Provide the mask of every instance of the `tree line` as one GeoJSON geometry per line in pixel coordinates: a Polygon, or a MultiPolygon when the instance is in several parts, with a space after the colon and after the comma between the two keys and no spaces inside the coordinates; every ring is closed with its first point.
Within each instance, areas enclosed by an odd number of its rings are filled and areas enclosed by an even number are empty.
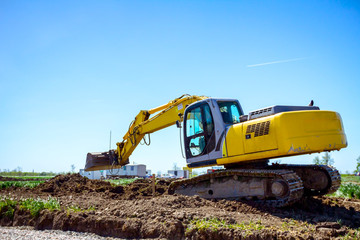
{"type": "MultiPolygon", "coordinates": [[[[334,160],[328,152],[324,152],[326,153],[320,158],[321,157],[317,156],[313,159],[313,163],[317,165],[332,165],[334,164],[334,160]]],[[[356,161],[356,169],[355,167],[354,173],[359,173],[360,171],[360,156],[359,156],[356,161]]]]}

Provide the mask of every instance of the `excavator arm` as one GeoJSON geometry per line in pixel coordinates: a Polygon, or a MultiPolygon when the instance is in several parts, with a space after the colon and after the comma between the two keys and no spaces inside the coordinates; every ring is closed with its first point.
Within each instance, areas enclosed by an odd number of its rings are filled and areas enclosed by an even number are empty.
{"type": "Polygon", "coordinates": [[[85,171],[103,170],[115,168],[120,168],[129,163],[129,158],[140,142],[146,135],[160,130],[175,124],[178,120],[180,123],[183,119],[183,116],[186,106],[191,105],[189,104],[208,98],[203,96],[189,95],[182,95],[182,96],[171,101],[164,105],[148,110],[141,110],[129,126],[129,129],[121,142],[116,143],[118,149],[107,152],[97,153],[88,153],[86,162],[85,171]]]}

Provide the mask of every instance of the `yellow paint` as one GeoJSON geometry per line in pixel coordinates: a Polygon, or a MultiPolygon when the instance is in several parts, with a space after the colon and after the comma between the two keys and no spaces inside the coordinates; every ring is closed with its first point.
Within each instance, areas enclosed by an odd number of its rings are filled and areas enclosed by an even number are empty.
{"type": "Polygon", "coordinates": [[[267,159],[313,153],[326,151],[339,150],[347,146],[347,141],[342,124],[341,118],[338,113],[330,111],[294,111],[292,112],[286,112],[271,116],[257,119],[234,125],[229,128],[226,137],[223,147],[223,158],[217,160],[217,164],[227,164],[260,159],[267,159]],[[270,121],[269,133],[264,135],[255,137],[255,133],[250,133],[250,137],[246,138],[246,132],[248,125],[270,121]]]}
{"type": "Polygon", "coordinates": [[[223,158],[228,157],[227,149],[226,146],[227,146],[226,142],[226,138],[225,137],[225,142],[223,142],[222,149],[222,156],[223,158]]]}
{"type": "Polygon", "coordinates": [[[190,104],[207,98],[208,97],[192,95],[194,96],[186,96],[184,95],[179,98],[173,100],[166,104],[149,110],[150,111],[143,110],[136,116],[127,133],[123,136],[123,141],[117,143],[117,148],[116,152],[118,155],[118,161],[120,166],[128,164],[128,160],[130,156],[140,142],[146,134],[149,134],[173,125],[178,121],[182,121],[182,116],[185,110],[186,106],[190,104]]]}

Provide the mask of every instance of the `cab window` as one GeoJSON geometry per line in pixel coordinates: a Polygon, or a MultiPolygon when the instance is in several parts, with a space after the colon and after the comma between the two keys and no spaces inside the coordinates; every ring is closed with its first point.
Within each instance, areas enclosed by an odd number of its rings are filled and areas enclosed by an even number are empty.
{"type": "Polygon", "coordinates": [[[193,157],[206,153],[205,149],[214,130],[214,125],[212,116],[208,105],[204,104],[191,110],[187,112],[186,119],[186,137],[185,142],[187,154],[193,157]]]}
{"type": "Polygon", "coordinates": [[[186,136],[188,137],[201,133],[203,133],[203,127],[202,120],[201,109],[202,108],[198,107],[189,112],[188,111],[187,117],[186,132],[186,136]]]}
{"type": "Polygon", "coordinates": [[[218,101],[218,105],[224,122],[226,124],[232,124],[239,123],[240,121],[240,116],[244,114],[242,112],[237,102],[233,101],[218,101]]]}

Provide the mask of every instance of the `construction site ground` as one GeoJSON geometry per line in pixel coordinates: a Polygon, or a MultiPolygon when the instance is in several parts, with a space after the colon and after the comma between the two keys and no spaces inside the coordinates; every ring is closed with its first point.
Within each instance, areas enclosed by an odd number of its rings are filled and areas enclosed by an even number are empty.
{"type": "Polygon", "coordinates": [[[13,218],[8,217],[0,212],[0,226],[31,226],[38,230],[52,229],[70,231],[94,233],[103,236],[133,239],[163,238],[168,239],[353,239],[360,238],[360,200],[331,197],[308,197],[293,205],[281,208],[272,208],[258,205],[252,202],[229,200],[207,200],[196,196],[168,195],[167,190],[171,180],[156,179],[156,193],[153,197],[151,179],[139,179],[128,185],[122,186],[113,186],[109,182],[97,180],[90,180],[77,174],[60,175],[48,180],[34,188],[15,187],[0,190],[0,199],[9,198],[17,200],[32,198],[37,199],[56,198],[60,203],[61,209],[53,211],[43,209],[38,216],[32,216],[30,212],[19,208],[15,209],[13,218]]]}

